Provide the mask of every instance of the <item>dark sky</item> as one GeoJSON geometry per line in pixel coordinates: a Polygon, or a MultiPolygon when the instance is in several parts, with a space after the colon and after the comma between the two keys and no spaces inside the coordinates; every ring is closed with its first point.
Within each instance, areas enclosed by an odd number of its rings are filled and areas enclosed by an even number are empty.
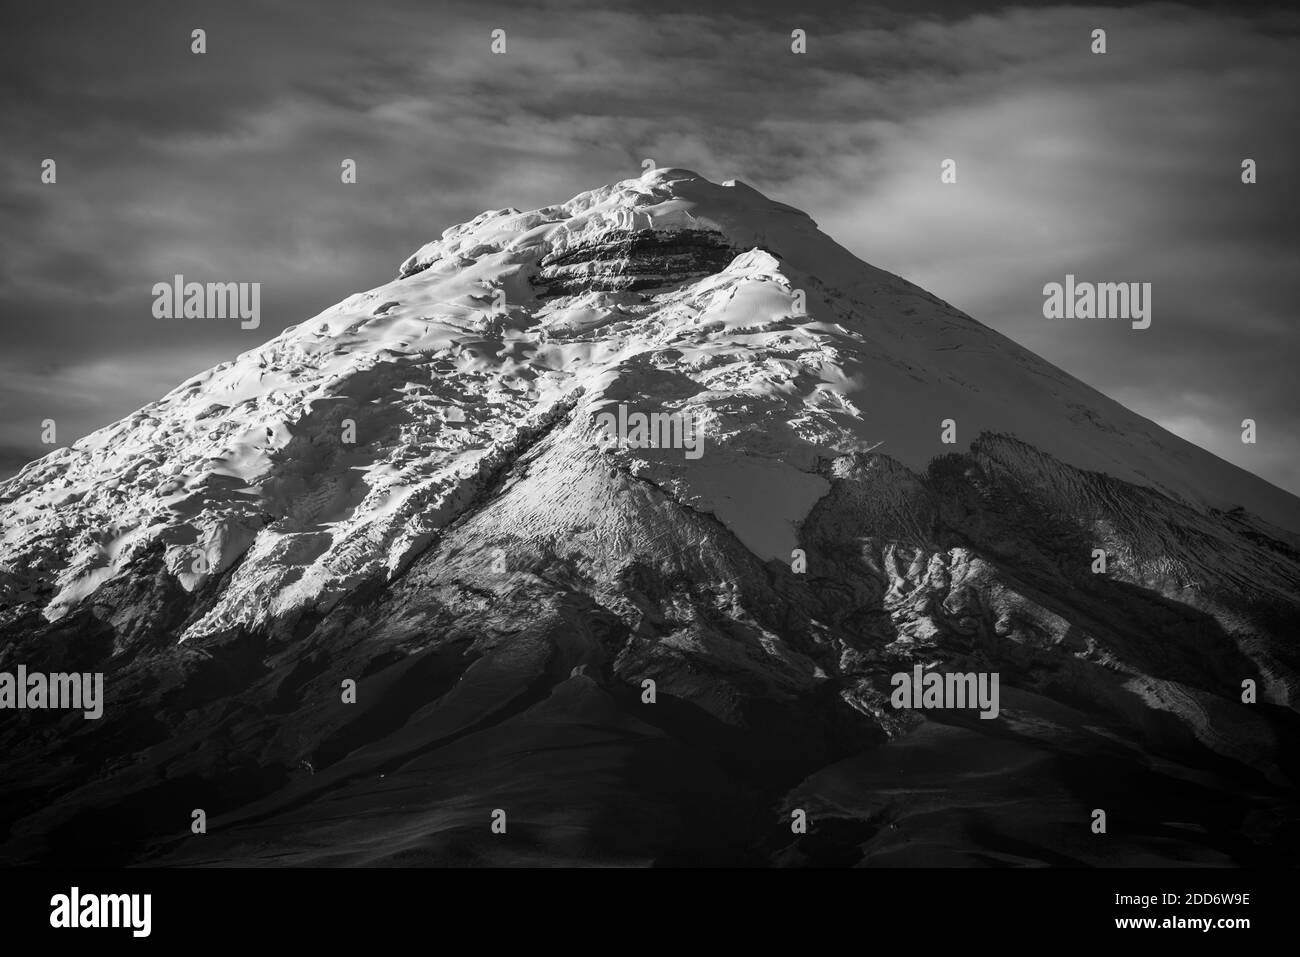
{"type": "Polygon", "coordinates": [[[287,0],[276,3],[8,1],[0,61],[0,477],[41,454],[40,420],[56,419],[62,445],[135,409],[197,372],[254,346],[350,294],[387,282],[409,252],[486,208],[543,206],[639,173],[642,158],[694,169],[715,181],[735,177],[806,212],[862,259],[905,276],[1164,426],[1290,490],[1299,492],[1295,303],[1300,300],[1295,238],[1299,14],[1278,9],[1167,4],[1078,8],[937,3],[823,4],[450,4],[287,0]],[[1083,280],[1152,282],[1153,326],[1044,320],[1042,286],[1071,272],[1083,280]],[[154,319],[151,287],[177,273],[198,281],[261,281],[262,328],[242,331],[237,322],[154,319]],[[957,159],[958,185],[940,185],[939,162],[957,159]],[[789,53],[789,32],[808,30],[808,55],[789,53]],[[1240,184],[1242,158],[1259,162],[1259,184],[1240,184]],[[1242,418],[1259,421],[1258,445],[1240,443],[1242,418]],[[1109,53],[1089,53],[1092,28],[1107,29],[1109,53]],[[507,30],[508,53],[490,54],[489,32],[507,30]],[[358,184],[340,183],[342,159],[358,161],[358,184]],[[189,52],[193,28],[207,30],[207,54],[189,52]],[[41,160],[57,160],[57,184],[40,183],[41,160]]]}

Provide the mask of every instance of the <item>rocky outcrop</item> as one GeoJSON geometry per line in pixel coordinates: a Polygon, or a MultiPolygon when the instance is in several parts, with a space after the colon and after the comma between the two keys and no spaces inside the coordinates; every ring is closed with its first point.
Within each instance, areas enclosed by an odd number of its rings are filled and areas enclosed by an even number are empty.
{"type": "Polygon", "coordinates": [[[721,271],[742,251],[731,247],[724,234],[703,230],[645,230],[630,232],[620,231],[577,244],[541,257],[539,274],[531,280],[542,296],[581,295],[590,292],[619,292],[678,286],[721,271]]]}

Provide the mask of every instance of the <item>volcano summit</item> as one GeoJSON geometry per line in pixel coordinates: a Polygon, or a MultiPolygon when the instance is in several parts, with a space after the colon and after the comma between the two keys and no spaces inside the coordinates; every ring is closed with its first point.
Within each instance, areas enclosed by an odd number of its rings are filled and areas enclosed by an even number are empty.
{"type": "Polygon", "coordinates": [[[104,672],[102,720],[45,711],[0,712],[0,859],[15,862],[347,864],[1243,864],[1299,862],[1300,500],[1159,428],[905,280],[860,262],[802,214],[736,181],[714,184],[687,170],[661,169],[537,211],[489,210],[413,253],[390,283],[352,297],[0,483],[0,670],[104,672]],[[998,675],[998,711],[891,706],[892,674],[998,675]],[[637,415],[693,422],[704,433],[696,457],[656,442],[610,442],[605,423],[637,415]],[[807,833],[791,832],[792,811],[806,811],[807,833]],[[207,833],[190,831],[193,810],[205,810],[207,833]]]}

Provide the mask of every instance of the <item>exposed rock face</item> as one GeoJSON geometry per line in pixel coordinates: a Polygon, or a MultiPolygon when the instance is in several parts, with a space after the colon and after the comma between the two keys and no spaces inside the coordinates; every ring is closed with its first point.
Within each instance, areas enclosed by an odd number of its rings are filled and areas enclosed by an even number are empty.
{"type": "Polygon", "coordinates": [[[533,283],[544,290],[544,295],[582,295],[588,292],[612,292],[659,288],[680,285],[721,271],[742,251],[731,247],[723,233],[697,229],[663,230],[644,229],[633,232],[617,231],[545,256],[539,261],[543,269],[533,283]]]}
{"type": "Polygon", "coordinates": [[[108,701],[98,722],[57,712],[0,712],[0,856],[6,860],[315,863],[991,863],[1296,862],[1300,502],[1157,428],[908,283],[854,260],[802,215],[737,183],[717,187],[684,170],[662,170],[539,211],[489,211],[408,258],[394,283],[353,297],[0,485],[0,670],[104,670],[108,701]],[[1000,714],[899,709],[891,704],[891,676],[917,666],[1000,675],[1000,714]],[[692,416],[704,425],[704,451],[609,446],[596,416],[616,408],[692,416]],[[209,834],[189,837],[192,808],[208,812],[209,834]],[[791,809],[807,811],[808,834],[791,833],[791,809]],[[507,835],[489,831],[492,810],[508,812],[507,835]],[[961,441],[942,444],[940,422],[952,418],[961,441]],[[1110,816],[1105,836],[1089,829],[1096,808],[1110,816]]]}

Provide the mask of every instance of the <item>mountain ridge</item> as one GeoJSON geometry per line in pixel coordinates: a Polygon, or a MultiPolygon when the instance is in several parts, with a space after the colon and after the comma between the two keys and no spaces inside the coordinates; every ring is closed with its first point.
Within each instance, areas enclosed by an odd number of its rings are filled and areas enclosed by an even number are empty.
{"type": "MultiPolygon", "coordinates": [[[[1299,658],[1289,635],[1300,616],[1300,500],[1174,437],[908,282],[856,260],[797,209],[670,167],[531,211],[489,210],[407,256],[393,281],[349,298],[0,484],[0,663],[72,661],[109,672],[105,722],[57,736],[9,734],[9,775],[38,782],[0,808],[17,859],[46,859],[74,839],[92,841],[108,859],[320,861],[307,849],[337,815],[377,814],[377,832],[336,834],[346,861],[416,860],[500,860],[471,823],[490,798],[528,808],[542,859],[811,862],[829,851],[772,836],[772,804],[811,788],[828,832],[851,834],[852,860],[890,862],[901,852],[880,815],[907,820],[916,808],[891,803],[874,776],[899,755],[961,749],[1039,769],[1046,808],[1087,821],[1069,761],[1095,762],[1107,788],[1135,774],[1168,796],[1185,780],[1201,837],[1173,837],[1155,820],[1122,838],[1129,854],[1244,862],[1278,855],[1259,834],[1292,834],[1299,658]],[[916,666],[1002,672],[1005,701],[996,722],[891,710],[889,674],[916,666]],[[596,416],[616,406],[695,417],[704,426],[705,454],[610,444],[596,416]],[[174,818],[191,793],[204,797],[224,838],[193,846],[122,811],[123,802],[174,818]],[[878,790],[856,812],[832,800],[847,776],[878,790]],[[611,822],[619,805],[648,822],[644,841],[611,822]],[[575,825],[545,792],[545,780],[583,809],[575,825]],[[425,788],[431,803],[417,814],[400,802],[401,788],[425,788]],[[546,773],[538,755],[568,749],[582,757],[546,773]],[[127,829],[122,840],[91,835],[105,815],[127,829]],[[1232,794],[1226,819],[1198,789],[1232,794]],[[1259,705],[1240,701],[1244,679],[1259,682],[1259,705]],[[357,680],[358,705],[341,703],[338,688],[357,680]],[[645,680],[657,683],[659,704],[637,699],[645,680]]],[[[1052,822],[1033,851],[926,822],[911,822],[938,860],[1100,860],[1052,822]]],[[[958,776],[948,783],[965,816],[1011,799],[958,776]]],[[[1006,839],[1016,814],[983,823],[1006,839]]]]}

